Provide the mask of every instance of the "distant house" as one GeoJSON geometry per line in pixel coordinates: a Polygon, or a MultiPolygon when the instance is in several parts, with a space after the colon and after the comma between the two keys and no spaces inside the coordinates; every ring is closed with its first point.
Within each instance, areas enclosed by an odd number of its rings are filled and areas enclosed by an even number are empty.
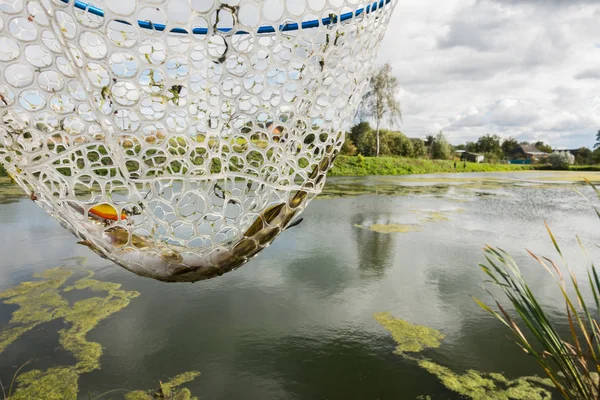
{"type": "Polygon", "coordinates": [[[461,156],[461,160],[466,161],[479,163],[483,163],[485,159],[484,155],[464,151],[461,156]]]}
{"type": "Polygon", "coordinates": [[[531,162],[536,162],[543,158],[548,156],[548,153],[541,151],[534,146],[530,145],[521,144],[512,151],[510,155],[511,161],[516,160],[525,160],[531,162]]]}

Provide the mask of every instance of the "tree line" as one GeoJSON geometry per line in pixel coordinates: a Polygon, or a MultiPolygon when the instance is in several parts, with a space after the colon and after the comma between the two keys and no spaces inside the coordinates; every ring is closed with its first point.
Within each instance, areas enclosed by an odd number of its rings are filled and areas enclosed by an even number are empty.
{"type": "MultiPolygon", "coordinates": [[[[400,103],[395,97],[399,87],[398,81],[392,74],[390,64],[384,64],[369,78],[369,87],[361,102],[357,115],[361,122],[354,126],[346,136],[346,140],[342,149],[342,154],[350,155],[377,156],[381,155],[411,157],[417,158],[448,159],[454,158],[457,150],[484,155],[486,161],[492,163],[514,158],[520,145],[532,145],[540,151],[550,154],[554,153],[552,147],[541,140],[533,143],[518,141],[514,138],[503,139],[496,134],[488,134],[481,137],[476,141],[453,146],[449,143],[441,131],[436,135],[428,135],[425,140],[407,137],[400,132],[381,129],[381,124],[385,122],[392,126],[401,121],[402,115],[400,103]],[[372,120],[375,124],[374,130],[366,120],[372,120]]],[[[598,131],[594,150],[584,147],[579,148],[574,154],[575,158],[575,164],[585,165],[600,164],[600,131],[598,131]]]]}
{"type": "MultiPolygon", "coordinates": [[[[554,152],[550,145],[542,141],[533,142],[519,141],[513,138],[502,139],[499,135],[489,134],[482,136],[477,140],[454,146],[449,143],[444,134],[440,132],[436,135],[428,135],[425,139],[415,138],[410,138],[401,132],[384,129],[379,129],[379,133],[367,122],[363,121],[353,126],[347,134],[341,153],[347,155],[377,156],[378,152],[377,145],[377,136],[379,136],[379,155],[386,156],[396,156],[414,158],[424,158],[444,160],[452,159],[457,157],[456,152],[458,150],[484,155],[486,161],[492,163],[514,158],[520,145],[530,145],[549,155],[554,152]]],[[[600,164],[600,144],[593,150],[583,146],[575,152],[575,164],[584,165],[600,164]]]]}
{"type": "Polygon", "coordinates": [[[350,155],[375,156],[379,155],[388,156],[397,156],[413,158],[451,159],[454,153],[455,149],[446,139],[442,131],[435,136],[428,136],[425,140],[418,138],[409,138],[401,132],[388,130],[384,129],[374,130],[368,122],[363,121],[354,126],[347,132],[345,141],[341,150],[341,154],[350,155]]]}

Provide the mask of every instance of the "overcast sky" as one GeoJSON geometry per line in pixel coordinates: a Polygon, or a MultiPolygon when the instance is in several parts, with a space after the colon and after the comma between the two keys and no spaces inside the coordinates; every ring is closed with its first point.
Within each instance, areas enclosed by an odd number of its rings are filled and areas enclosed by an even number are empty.
{"type": "Polygon", "coordinates": [[[596,133],[600,128],[600,0],[399,0],[384,41],[379,51],[379,62],[390,62],[401,86],[400,97],[404,115],[401,130],[411,137],[421,137],[442,130],[453,144],[475,140],[486,132],[529,141],[543,140],[558,148],[576,148],[582,146],[594,146],[596,133]]]}

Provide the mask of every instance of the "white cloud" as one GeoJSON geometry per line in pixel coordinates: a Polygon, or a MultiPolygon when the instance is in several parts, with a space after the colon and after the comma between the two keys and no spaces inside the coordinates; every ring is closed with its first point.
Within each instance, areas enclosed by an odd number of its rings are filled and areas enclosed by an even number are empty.
{"type": "Polygon", "coordinates": [[[504,137],[512,136],[524,140],[544,140],[557,147],[591,146],[600,127],[600,42],[600,25],[596,23],[600,13],[598,2],[590,0],[555,0],[549,1],[517,0],[422,0],[418,2],[399,1],[379,54],[379,62],[390,62],[402,88],[399,96],[403,106],[404,116],[403,130],[410,136],[421,137],[442,129],[453,143],[476,139],[483,134],[494,133],[504,137]]]}
{"type": "Polygon", "coordinates": [[[600,68],[593,68],[589,69],[583,70],[575,75],[575,79],[600,79],[600,68]]]}
{"type": "Polygon", "coordinates": [[[458,117],[456,121],[451,124],[448,128],[475,127],[484,127],[488,126],[503,127],[511,127],[528,125],[537,121],[540,117],[539,112],[534,109],[534,104],[529,101],[508,98],[495,103],[482,110],[472,107],[464,113],[458,117]]]}

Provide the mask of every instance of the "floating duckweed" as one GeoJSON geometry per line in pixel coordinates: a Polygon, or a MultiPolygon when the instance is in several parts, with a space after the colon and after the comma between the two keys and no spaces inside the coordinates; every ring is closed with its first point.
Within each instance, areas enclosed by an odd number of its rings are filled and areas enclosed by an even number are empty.
{"type": "Polygon", "coordinates": [[[119,289],[120,285],[116,283],[99,281],[94,279],[85,278],[77,281],[72,285],[65,288],[63,292],[68,292],[74,290],[82,290],[89,289],[95,292],[105,291],[108,292],[114,291],[119,289]]]}
{"type": "Polygon", "coordinates": [[[460,213],[465,211],[464,209],[458,208],[457,209],[441,211],[434,211],[412,210],[412,212],[424,215],[422,216],[417,224],[403,224],[399,223],[381,224],[374,224],[366,226],[367,225],[354,224],[355,227],[381,233],[389,234],[390,233],[404,233],[418,231],[422,231],[422,225],[429,223],[440,221],[445,221],[450,219],[450,215],[454,213],[460,213]]]}
{"type": "Polygon", "coordinates": [[[354,226],[358,228],[365,229],[380,233],[405,233],[413,231],[418,231],[421,229],[419,226],[407,224],[374,224],[367,227],[367,226],[356,224],[354,226]]]}
{"type": "Polygon", "coordinates": [[[465,212],[465,210],[461,208],[455,208],[457,209],[438,211],[433,211],[413,210],[413,212],[418,213],[424,215],[420,222],[425,223],[449,220],[451,215],[465,212]]]}
{"type": "MultiPolygon", "coordinates": [[[[521,173],[518,177],[502,176],[477,176],[472,175],[467,177],[454,175],[438,176],[434,177],[417,175],[413,176],[370,176],[367,181],[362,177],[340,177],[329,181],[317,198],[324,199],[370,195],[403,196],[422,195],[436,197],[442,197],[450,201],[465,202],[474,201],[478,191],[485,190],[487,195],[499,196],[508,195],[501,190],[507,188],[540,189],[555,188],[559,185],[584,183],[584,178],[599,180],[600,174],[584,172],[563,172],[553,171],[549,173],[521,173]],[[453,192],[458,192],[462,197],[454,198],[449,192],[451,188],[453,192]]],[[[331,172],[335,174],[335,168],[331,172]]]]}
{"type": "Polygon", "coordinates": [[[152,395],[147,392],[143,391],[139,391],[131,392],[126,394],[125,397],[126,400],[154,400],[154,399],[153,395],[152,395]]]}
{"type": "MultiPolygon", "coordinates": [[[[504,375],[497,373],[481,373],[471,369],[462,375],[455,374],[448,368],[427,360],[405,354],[419,352],[429,348],[438,348],[444,336],[434,329],[424,326],[414,325],[402,320],[393,318],[389,313],[378,313],[374,317],[383,327],[389,331],[398,345],[394,352],[408,360],[417,361],[419,366],[437,377],[445,387],[465,397],[475,400],[543,400],[553,398],[550,389],[554,387],[551,380],[537,377],[523,377],[512,380],[507,379],[504,375]]],[[[429,396],[421,395],[421,399],[430,399],[429,396]]]]}
{"type": "Polygon", "coordinates": [[[55,367],[44,371],[34,370],[23,373],[17,379],[18,387],[11,400],[44,398],[45,399],[76,399],[78,390],[78,378],[80,374],[98,369],[102,348],[100,344],[86,340],[86,334],[104,319],[126,307],[131,299],[138,296],[138,292],[120,290],[120,284],[99,281],[89,278],[93,275],[90,271],[88,277],[77,280],[71,286],[63,287],[73,271],[64,267],[57,267],[33,276],[42,280],[26,282],[0,293],[6,304],[15,304],[20,307],[13,314],[7,328],[0,333],[0,353],[10,344],[16,340],[26,332],[43,323],[62,318],[71,327],[59,331],[59,343],[77,359],[76,365],[55,367]],[[106,292],[106,297],[94,297],[75,302],[71,305],[62,295],[64,291],[89,289],[95,292],[106,292]]]}
{"type": "Polygon", "coordinates": [[[119,290],[110,290],[108,296],[103,298],[95,297],[79,301],[73,304],[65,313],[63,318],[66,322],[72,324],[71,328],[59,332],[61,345],[68,351],[72,353],[78,361],[76,367],[80,372],[89,372],[99,367],[99,359],[102,352],[101,345],[97,343],[87,341],[85,335],[102,320],[126,307],[129,303],[130,299],[138,296],[139,292],[130,292],[119,290]]]}
{"type": "MultiPolygon", "coordinates": [[[[75,365],[54,367],[44,371],[38,370],[30,370],[17,377],[18,387],[9,399],[13,400],[40,399],[55,400],[76,399],[78,394],[78,379],[80,374],[92,371],[100,367],[99,361],[102,353],[101,344],[86,340],[86,334],[104,319],[126,307],[132,298],[139,296],[138,292],[120,290],[120,284],[92,279],[93,273],[89,271],[87,277],[79,279],[69,286],[63,287],[74,272],[66,267],[57,267],[33,276],[42,280],[26,282],[0,293],[0,297],[7,304],[15,304],[20,307],[13,314],[7,328],[0,333],[0,353],[10,344],[28,331],[41,324],[62,318],[70,327],[59,331],[59,341],[63,348],[73,354],[77,362],[75,365]],[[61,293],[86,289],[96,292],[106,292],[106,297],[93,297],[78,301],[70,305],[61,293]]],[[[129,393],[124,397],[128,400],[192,400],[196,399],[187,388],[178,388],[182,385],[195,379],[201,373],[194,371],[178,375],[166,383],[160,383],[159,389],[152,391],[137,391],[129,393]]]]}
{"type": "Polygon", "coordinates": [[[391,333],[393,338],[398,343],[394,353],[402,355],[407,352],[419,352],[429,348],[439,348],[444,335],[435,329],[419,325],[414,325],[406,321],[394,318],[388,313],[377,313],[375,318],[383,327],[391,333]]]}
{"type": "Polygon", "coordinates": [[[157,390],[149,391],[141,391],[141,390],[128,393],[125,396],[125,400],[167,400],[165,399],[174,400],[198,400],[198,397],[193,397],[188,388],[178,388],[184,384],[190,382],[197,378],[201,373],[197,371],[189,371],[176,376],[169,381],[165,383],[160,382],[159,388],[157,390]]]}
{"type": "Polygon", "coordinates": [[[431,222],[436,221],[442,221],[449,220],[449,218],[447,214],[443,212],[436,211],[434,212],[428,212],[425,217],[426,220],[431,222]]]}
{"type": "Polygon", "coordinates": [[[190,372],[183,373],[178,375],[163,385],[170,388],[174,388],[182,385],[182,384],[190,382],[196,379],[200,374],[200,372],[196,371],[188,371],[190,372]]]}
{"type": "Polygon", "coordinates": [[[456,374],[446,367],[437,364],[427,360],[421,360],[418,365],[423,368],[438,378],[445,387],[463,396],[476,400],[537,400],[552,399],[552,394],[549,389],[553,387],[551,379],[544,379],[537,377],[523,377],[513,380],[509,380],[501,374],[496,373],[486,374],[471,370],[462,375],[456,374]]]}
{"type": "Polygon", "coordinates": [[[320,199],[346,198],[368,195],[403,196],[423,195],[434,196],[441,196],[446,194],[449,190],[449,186],[426,185],[421,185],[417,186],[413,185],[391,184],[387,183],[372,185],[363,185],[364,180],[355,181],[351,180],[346,183],[339,183],[336,181],[330,182],[324,187],[322,192],[316,197],[320,199]]]}
{"type": "Polygon", "coordinates": [[[45,371],[35,370],[29,371],[23,374],[18,377],[19,386],[16,392],[10,398],[10,400],[25,400],[36,399],[53,400],[76,399],[78,390],[78,381],[79,373],[72,367],[61,367],[51,368],[45,371]]]}
{"type": "Polygon", "coordinates": [[[19,326],[5,329],[4,331],[0,332],[0,353],[10,344],[15,341],[24,334],[28,331],[32,329],[36,325],[31,325],[27,326],[19,326]]]}
{"type": "Polygon", "coordinates": [[[47,270],[40,274],[34,274],[34,278],[43,278],[39,281],[24,282],[17,286],[0,293],[0,299],[5,299],[4,304],[15,304],[20,307],[13,314],[7,328],[0,333],[0,354],[10,344],[27,332],[41,324],[59,318],[61,313],[68,307],[68,302],[59,294],[59,289],[73,273],[61,267],[47,270]]]}

